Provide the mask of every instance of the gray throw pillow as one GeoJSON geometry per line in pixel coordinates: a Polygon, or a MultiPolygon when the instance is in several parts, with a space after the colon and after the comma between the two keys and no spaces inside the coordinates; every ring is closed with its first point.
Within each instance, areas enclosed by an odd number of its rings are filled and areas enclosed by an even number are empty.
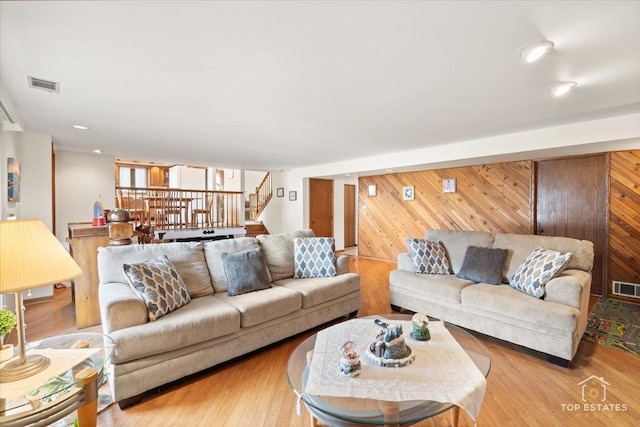
{"type": "Polygon", "coordinates": [[[415,238],[406,238],[409,250],[409,254],[413,262],[413,272],[423,274],[435,274],[446,275],[450,274],[450,267],[444,247],[440,241],[433,241],[415,238]]]}
{"type": "Polygon", "coordinates": [[[477,283],[483,283],[496,285],[501,283],[506,260],[508,253],[508,249],[494,249],[485,247],[469,246],[466,251],[462,267],[456,276],[459,278],[473,281],[477,283]]]}
{"type": "Polygon", "coordinates": [[[227,292],[229,296],[235,296],[254,291],[271,288],[272,286],[269,281],[269,277],[264,258],[264,254],[261,248],[255,248],[232,253],[222,253],[221,256],[227,283],[227,292]]]}
{"type": "Polygon", "coordinates": [[[572,256],[572,252],[561,253],[557,251],[541,248],[534,249],[518,268],[510,280],[510,286],[537,298],[542,298],[545,293],[545,285],[554,277],[565,269],[569,262],[572,256]]]}

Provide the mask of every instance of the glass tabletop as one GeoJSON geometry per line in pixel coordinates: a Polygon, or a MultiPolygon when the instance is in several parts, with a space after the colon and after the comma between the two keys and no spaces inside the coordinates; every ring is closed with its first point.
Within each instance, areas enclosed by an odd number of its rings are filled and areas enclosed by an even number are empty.
{"type": "Polygon", "coordinates": [[[27,344],[27,354],[35,353],[49,357],[51,365],[42,372],[21,380],[1,384],[0,389],[0,417],[18,414],[24,411],[33,411],[45,406],[49,406],[74,394],[85,380],[86,367],[97,372],[97,385],[103,384],[106,379],[106,373],[105,368],[115,348],[113,340],[108,336],[97,333],[78,333],[49,338],[27,344]]]}
{"type": "MultiPolygon", "coordinates": [[[[333,397],[309,395],[303,393],[308,375],[308,358],[315,345],[316,337],[315,334],[301,343],[293,352],[288,360],[287,373],[289,382],[294,391],[302,400],[313,415],[331,425],[354,423],[358,424],[385,425],[411,424],[440,414],[452,408],[454,404],[431,401],[410,401],[398,402],[398,406],[392,419],[385,415],[385,403],[374,399],[362,399],[342,397],[333,397]]],[[[472,335],[463,329],[445,322],[446,328],[469,356],[481,373],[487,377],[490,370],[491,362],[490,354],[483,344],[472,335]]],[[[401,314],[386,314],[365,317],[367,318],[396,321],[411,321],[411,315],[401,314]]]]}

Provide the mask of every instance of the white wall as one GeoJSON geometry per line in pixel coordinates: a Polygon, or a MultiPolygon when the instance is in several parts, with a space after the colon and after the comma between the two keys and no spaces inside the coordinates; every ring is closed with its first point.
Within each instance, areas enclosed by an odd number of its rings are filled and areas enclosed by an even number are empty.
{"type": "Polygon", "coordinates": [[[64,151],[56,151],[55,159],[56,177],[56,237],[68,247],[65,240],[68,236],[68,223],[75,222],[91,222],[93,217],[93,203],[100,198],[104,209],[115,209],[115,180],[114,175],[115,157],[104,155],[80,153],[64,151]]]}
{"type": "MultiPolygon", "coordinates": [[[[51,136],[47,135],[28,132],[0,131],[1,163],[0,172],[2,176],[2,183],[0,193],[2,199],[0,213],[0,218],[5,219],[8,214],[15,214],[18,219],[38,219],[51,229],[53,225],[52,172],[52,153],[51,136]],[[21,164],[21,193],[20,202],[7,202],[7,160],[10,156],[14,158],[21,164]]],[[[53,286],[45,286],[32,289],[29,295],[24,296],[25,300],[31,299],[53,297],[53,286]]],[[[11,301],[5,301],[6,305],[11,306],[11,301]]]]}

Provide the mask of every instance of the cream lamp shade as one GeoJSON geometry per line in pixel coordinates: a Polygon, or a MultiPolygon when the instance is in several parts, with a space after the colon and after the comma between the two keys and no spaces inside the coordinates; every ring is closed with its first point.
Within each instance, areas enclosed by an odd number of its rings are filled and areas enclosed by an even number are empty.
{"type": "Polygon", "coordinates": [[[0,293],[7,293],[18,292],[51,284],[70,279],[80,275],[82,271],[62,245],[45,225],[39,220],[0,221],[0,293]]]}
{"type": "Polygon", "coordinates": [[[81,274],[81,270],[62,245],[45,225],[39,220],[0,221],[0,293],[14,293],[16,305],[18,344],[19,353],[17,358],[12,359],[0,368],[0,383],[5,383],[22,380],[44,370],[50,365],[50,361],[47,357],[36,354],[27,355],[26,348],[23,300],[22,292],[31,288],[35,288],[73,278],[81,274]]]}

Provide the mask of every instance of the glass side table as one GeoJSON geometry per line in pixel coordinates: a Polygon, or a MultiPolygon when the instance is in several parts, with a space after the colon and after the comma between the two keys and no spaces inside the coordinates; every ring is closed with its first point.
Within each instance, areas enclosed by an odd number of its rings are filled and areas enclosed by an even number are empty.
{"type": "Polygon", "coordinates": [[[32,352],[45,355],[51,359],[51,366],[44,371],[31,377],[9,383],[3,383],[0,387],[0,423],[3,427],[36,426],[46,426],[76,411],[80,427],[92,427],[97,425],[97,389],[106,379],[106,366],[115,348],[113,340],[108,336],[96,333],[78,333],[49,338],[28,344],[27,354],[32,352]]]}
{"type": "MultiPolygon", "coordinates": [[[[431,401],[406,401],[393,405],[373,399],[363,399],[340,397],[332,397],[309,395],[304,393],[309,370],[309,356],[315,345],[316,333],[298,345],[289,358],[287,369],[287,374],[290,385],[310,413],[312,426],[316,426],[318,420],[330,426],[362,426],[366,425],[387,426],[407,426],[450,410],[451,425],[457,426],[459,413],[459,408],[451,403],[431,401]]],[[[482,374],[487,378],[491,365],[491,355],[481,342],[465,330],[448,323],[444,323],[447,329],[468,355],[482,374]]],[[[393,313],[370,316],[364,318],[387,320],[411,320],[411,315],[393,313]]]]}

